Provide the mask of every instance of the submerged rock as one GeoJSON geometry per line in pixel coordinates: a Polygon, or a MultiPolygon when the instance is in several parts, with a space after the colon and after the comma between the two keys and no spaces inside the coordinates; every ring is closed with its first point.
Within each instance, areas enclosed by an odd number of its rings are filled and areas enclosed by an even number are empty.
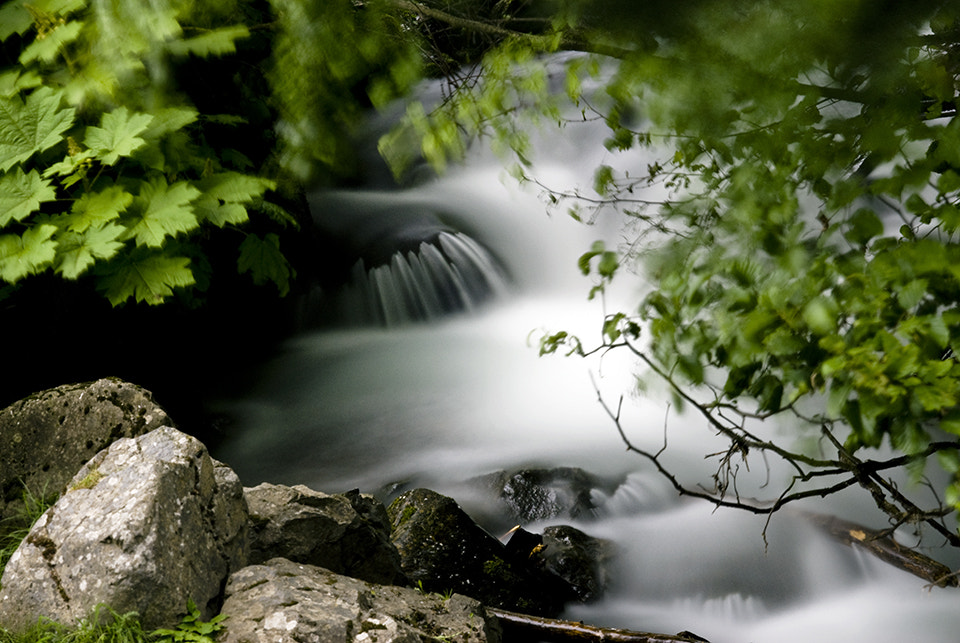
{"type": "Polygon", "coordinates": [[[481,528],[450,498],[426,489],[417,489],[402,494],[388,508],[393,527],[393,541],[400,553],[403,569],[410,581],[427,591],[463,593],[491,606],[535,615],[557,615],[565,602],[575,598],[569,586],[561,579],[553,574],[538,568],[534,562],[519,560],[511,556],[500,542],[481,528]]]}
{"type": "Polygon", "coordinates": [[[74,474],[93,456],[119,438],[136,437],[161,426],[172,424],[166,412],[154,402],[151,392],[132,384],[113,378],[82,384],[69,384],[37,393],[0,410],[0,520],[15,515],[22,506],[20,499],[24,488],[37,495],[55,496],[61,493],[74,474]]]}
{"type": "Polygon", "coordinates": [[[325,494],[301,485],[293,487],[264,483],[245,490],[250,516],[250,564],[256,564],[279,557],[302,563],[323,567],[337,573],[376,583],[389,584],[405,584],[406,579],[401,568],[400,556],[390,539],[390,524],[385,507],[372,497],[355,491],[336,495],[325,494]]]}
{"type": "Polygon", "coordinates": [[[249,566],[232,574],[226,588],[226,599],[221,614],[226,615],[225,630],[218,639],[219,643],[416,643],[423,641],[456,641],[460,643],[500,643],[500,631],[497,619],[488,616],[480,602],[461,595],[444,596],[423,593],[409,588],[375,585],[340,575],[319,567],[297,563],[277,557],[260,565],[249,566]]]}
{"type": "Polygon", "coordinates": [[[577,519],[590,517],[595,509],[592,497],[592,490],[604,487],[603,481],[583,469],[572,467],[558,467],[547,469],[525,469],[513,472],[499,471],[480,477],[479,482],[493,491],[502,509],[514,520],[523,523],[560,517],[577,519]]]}
{"type": "Polygon", "coordinates": [[[240,480],[230,469],[213,461],[200,441],[169,427],[162,427],[135,439],[122,438],[94,457],[74,477],[62,498],[41,517],[5,567],[0,594],[0,623],[12,630],[24,630],[43,616],[65,624],[76,623],[102,602],[121,614],[136,610],[145,629],[175,626],[185,612],[186,601],[193,598],[205,620],[215,615],[220,605],[221,589],[230,572],[244,566],[247,513],[240,480]]]}

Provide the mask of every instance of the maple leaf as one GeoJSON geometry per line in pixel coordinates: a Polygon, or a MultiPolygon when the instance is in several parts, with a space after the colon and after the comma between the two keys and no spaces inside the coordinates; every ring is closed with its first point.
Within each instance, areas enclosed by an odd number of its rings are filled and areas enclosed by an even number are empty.
{"type": "Polygon", "coordinates": [[[54,62],[62,48],[67,44],[77,39],[83,27],[83,21],[71,21],[59,24],[42,37],[38,37],[21,52],[18,62],[25,67],[30,62],[37,60],[48,63],[54,62]]]}
{"type": "Polygon", "coordinates": [[[202,193],[184,180],[168,186],[164,177],[158,177],[144,184],[131,209],[135,211],[123,240],[135,238],[137,246],[160,247],[168,236],[188,232],[196,228],[199,224],[190,203],[202,193]]]}
{"type": "Polygon", "coordinates": [[[202,219],[221,227],[228,224],[240,224],[249,220],[245,204],[258,199],[266,190],[275,188],[275,183],[269,179],[232,172],[223,172],[206,177],[195,184],[203,193],[203,197],[196,202],[195,207],[196,214],[202,219]]]}
{"type": "Polygon", "coordinates": [[[195,183],[197,187],[205,193],[225,202],[232,203],[246,203],[257,197],[261,196],[264,192],[275,188],[275,182],[265,178],[233,172],[221,172],[206,177],[195,183]]]}
{"type": "Polygon", "coordinates": [[[249,218],[246,208],[241,203],[225,203],[209,195],[204,195],[194,203],[195,214],[201,219],[221,228],[229,224],[238,225],[246,222],[249,218]]]}
{"type": "Polygon", "coordinates": [[[34,226],[26,231],[22,236],[14,235],[6,235],[0,236],[0,278],[10,283],[14,283],[25,276],[39,272],[52,262],[56,255],[57,242],[51,239],[58,227],[48,224],[34,226]]]}
{"type": "Polygon", "coordinates": [[[153,120],[149,125],[142,133],[142,137],[148,139],[157,139],[171,132],[177,131],[190,124],[196,121],[199,115],[195,109],[186,107],[188,108],[164,108],[153,112],[153,120]]]}
{"type": "Polygon", "coordinates": [[[133,253],[111,267],[109,271],[102,274],[98,287],[103,291],[113,306],[117,306],[133,296],[137,302],[145,302],[151,305],[160,304],[173,293],[173,288],[195,285],[195,279],[189,267],[190,261],[188,257],[166,255],[162,253],[141,251],[133,253]]]}
{"type": "Polygon", "coordinates": [[[121,107],[104,114],[102,118],[100,127],[91,126],[87,128],[84,142],[97,156],[105,165],[113,165],[122,157],[130,156],[133,152],[147,143],[139,135],[147,130],[154,118],[151,114],[137,113],[131,114],[126,107],[121,107]]]}
{"type": "Polygon", "coordinates": [[[133,195],[119,186],[113,185],[99,192],[93,193],[86,193],[74,203],[66,222],[68,229],[75,232],[83,232],[91,226],[100,226],[117,218],[133,201],[133,195]]]}
{"type": "Polygon", "coordinates": [[[235,40],[249,36],[249,29],[243,25],[232,25],[211,30],[199,36],[170,42],[168,46],[170,52],[176,55],[184,55],[191,54],[202,57],[235,53],[236,49],[235,40]]]}
{"type": "Polygon", "coordinates": [[[100,226],[88,228],[84,233],[68,232],[58,238],[59,242],[56,271],[67,279],[76,279],[99,259],[107,260],[115,256],[123,246],[117,239],[124,231],[124,227],[111,223],[100,226]]]}
{"type": "Polygon", "coordinates": [[[289,291],[289,282],[295,272],[280,250],[279,239],[276,234],[271,233],[262,238],[255,234],[248,234],[245,240],[241,243],[238,261],[238,273],[251,272],[255,284],[261,285],[271,280],[277,285],[281,296],[285,296],[289,291]]]}
{"type": "Polygon", "coordinates": [[[40,203],[55,200],[56,196],[56,191],[50,183],[42,179],[36,170],[32,170],[29,174],[25,174],[19,166],[12,172],[7,172],[0,177],[0,229],[12,221],[21,221],[39,208],[40,203]]]}
{"type": "Polygon", "coordinates": [[[0,171],[5,171],[14,165],[29,158],[35,153],[44,151],[62,140],[62,135],[73,123],[75,112],[74,108],[60,109],[62,92],[46,87],[41,87],[30,94],[24,103],[18,95],[10,97],[0,97],[0,171]]]}

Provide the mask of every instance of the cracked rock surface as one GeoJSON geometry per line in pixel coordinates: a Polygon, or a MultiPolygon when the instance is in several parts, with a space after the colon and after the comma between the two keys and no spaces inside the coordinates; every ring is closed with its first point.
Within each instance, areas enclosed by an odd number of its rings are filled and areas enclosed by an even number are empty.
{"type": "Polygon", "coordinates": [[[119,613],[138,611],[145,629],[175,626],[185,612],[187,598],[193,598],[206,620],[217,614],[222,587],[229,574],[244,565],[247,511],[242,488],[235,472],[211,459],[203,443],[171,427],[162,427],[138,437],[120,439],[93,457],[73,478],[60,500],[39,519],[5,568],[0,593],[0,621],[13,630],[26,629],[41,615],[63,623],[74,623],[87,616],[95,606],[104,602],[119,613]]]}
{"type": "Polygon", "coordinates": [[[425,641],[456,641],[460,643],[501,643],[500,629],[495,619],[488,618],[480,602],[458,594],[445,597],[438,594],[425,594],[415,589],[376,585],[337,574],[323,568],[276,558],[259,565],[251,565],[232,575],[226,589],[227,598],[223,607],[225,631],[218,638],[219,643],[418,643],[425,641]]]}

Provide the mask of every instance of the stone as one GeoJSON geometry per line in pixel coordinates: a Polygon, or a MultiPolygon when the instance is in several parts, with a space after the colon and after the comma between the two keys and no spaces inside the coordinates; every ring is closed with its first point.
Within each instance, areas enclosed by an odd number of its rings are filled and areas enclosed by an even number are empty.
{"type": "Polygon", "coordinates": [[[235,473],[212,460],[202,442],[171,427],[162,427],[134,439],[122,437],[89,461],[71,481],[62,497],[41,517],[9,561],[0,580],[0,624],[16,632],[34,624],[41,615],[66,624],[75,624],[103,602],[119,613],[138,612],[145,629],[176,626],[186,611],[186,602],[192,598],[206,621],[217,613],[222,600],[222,587],[231,572],[245,565],[246,509],[242,487],[235,473]]]}
{"type": "Polygon", "coordinates": [[[568,525],[558,525],[545,528],[542,535],[543,549],[539,552],[547,569],[565,580],[573,588],[581,602],[590,602],[598,600],[604,592],[608,584],[609,577],[607,566],[613,552],[612,542],[593,537],[580,530],[568,525]]]}
{"type": "Polygon", "coordinates": [[[258,564],[277,557],[325,568],[337,573],[379,584],[407,584],[398,552],[390,539],[390,525],[385,506],[371,496],[352,491],[345,494],[330,495],[299,485],[293,487],[264,483],[245,490],[250,517],[250,564],[258,564]]]}
{"type": "Polygon", "coordinates": [[[411,588],[377,585],[340,575],[319,567],[276,558],[259,565],[251,565],[231,575],[226,588],[226,599],[221,612],[225,629],[218,638],[218,643],[419,643],[425,641],[456,641],[460,643],[500,643],[500,626],[495,618],[488,616],[480,602],[458,594],[447,596],[423,593],[411,588]]]}
{"type": "Polygon", "coordinates": [[[501,542],[482,529],[450,498],[426,489],[416,489],[400,495],[388,508],[393,528],[393,541],[400,553],[403,569],[411,583],[427,591],[464,593],[489,606],[536,615],[555,616],[561,611],[564,603],[575,598],[571,589],[561,578],[537,567],[534,563],[512,557],[501,542]]]}
{"type": "Polygon", "coordinates": [[[149,391],[118,379],[102,379],[91,383],[65,385],[37,393],[0,410],[0,520],[16,516],[23,506],[21,498],[25,488],[35,495],[54,496],[60,494],[77,471],[93,456],[119,438],[139,436],[160,426],[172,424],[166,412],[155,403],[149,391]]]}
{"type": "Polygon", "coordinates": [[[592,490],[604,487],[602,480],[582,469],[573,467],[558,467],[549,469],[525,469],[512,472],[498,471],[479,478],[480,484],[492,490],[500,505],[500,509],[516,521],[523,523],[552,519],[558,517],[580,519],[592,517],[595,507],[592,498],[592,490]]]}

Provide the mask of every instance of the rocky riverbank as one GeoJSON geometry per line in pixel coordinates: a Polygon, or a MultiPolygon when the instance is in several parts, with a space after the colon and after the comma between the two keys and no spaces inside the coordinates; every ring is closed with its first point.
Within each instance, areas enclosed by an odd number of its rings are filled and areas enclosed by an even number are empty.
{"type": "Polygon", "coordinates": [[[60,497],[33,527],[7,565],[0,581],[0,625],[13,631],[31,625],[40,615],[73,624],[103,603],[120,613],[136,611],[147,628],[175,626],[185,613],[188,599],[198,606],[205,620],[222,613],[228,617],[221,641],[398,641],[418,640],[501,641],[501,624],[488,607],[554,617],[568,601],[594,599],[603,589],[602,563],[609,553],[602,543],[570,527],[555,528],[551,534],[531,534],[519,528],[505,545],[482,529],[451,499],[425,489],[408,490],[388,507],[364,493],[328,494],[301,486],[262,485],[245,489],[228,465],[214,461],[200,441],[173,427],[173,421],[148,392],[127,382],[107,379],[90,384],[65,386],[39,393],[0,411],[0,515],[8,518],[19,511],[23,489],[55,491],[60,497]]]}

